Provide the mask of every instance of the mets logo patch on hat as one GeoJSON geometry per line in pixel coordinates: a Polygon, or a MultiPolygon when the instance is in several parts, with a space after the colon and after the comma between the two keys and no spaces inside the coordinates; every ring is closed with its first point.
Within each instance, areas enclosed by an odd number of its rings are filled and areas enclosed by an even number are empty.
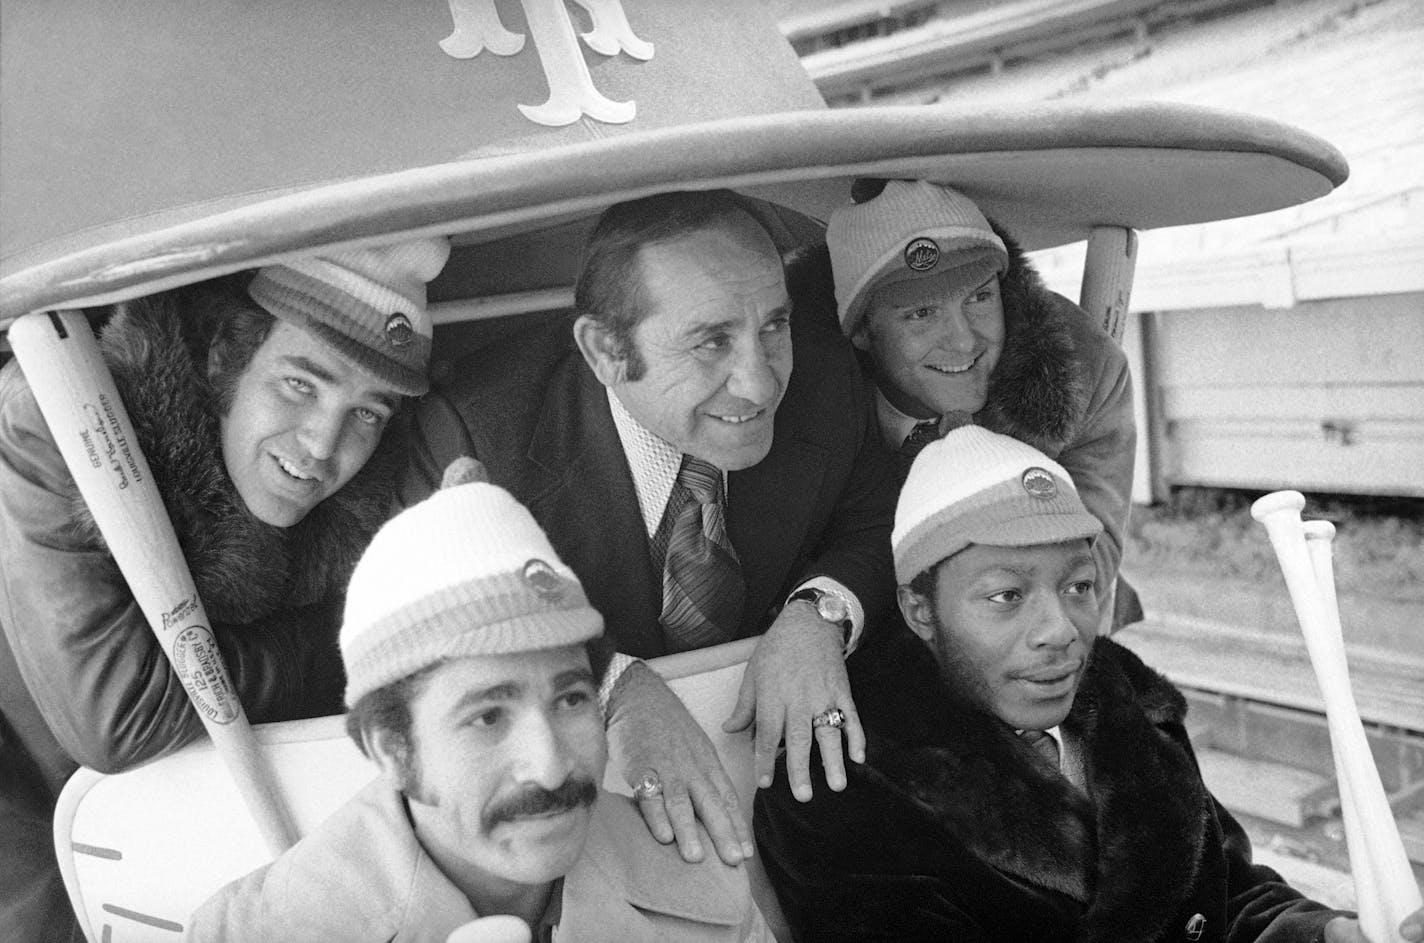
{"type": "Polygon", "coordinates": [[[928,271],[936,266],[940,257],[940,251],[937,244],[933,239],[926,237],[919,237],[908,243],[904,251],[904,258],[906,266],[912,270],[918,272],[928,271]]]}
{"type": "Polygon", "coordinates": [[[521,573],[523,580],[541,597],[547,601],[556,604],[562,600],[565,588],[563,579],[550,564],[540,558],[533,558],[526,562],[521,573]]]}
{"type": "Polygon", "coordinates": [[[1028,469],[1021,475],[1021,482],[1024,489],[1028,494],[1036,498],[1047,500],[1056,496],[1058,489],[1057,483],[1050,472],[1040,467],[1035,466],[1028,469]]]}
{"type": "Polygon", "coordinates": [[[408,317],[401,313],[395,313],[388,318],[384,328],[385,337],[390,345],[397,349],[402,349],[410,345],[414,339],[414,329],[408,317]]]}

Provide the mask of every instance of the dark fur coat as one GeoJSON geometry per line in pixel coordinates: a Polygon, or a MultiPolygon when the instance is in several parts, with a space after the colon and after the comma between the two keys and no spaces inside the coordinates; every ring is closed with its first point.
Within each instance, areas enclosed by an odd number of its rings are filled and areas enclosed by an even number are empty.
{"type": "Polygon", "coordinates": [[[818,790],[811,804],[798,803],[790,794],[782,767],[772,788],[758,794],[755,826],[759,848],[788,918],[803,940],[1161,941],[1187,939],[1185,928],[1199,916],[1203,940],[1314,941],[1334,913],[1304,900],[1268,869],[1251,865],[1249,843],[1239,826],[1205,789],[1183,726],[1186,704],[1177,690],[1117,643],[1101,638],[1064,730],[1080,746],[1088,784],[1086,794],[1045,764],[1008,727],[946,689],[923,642],[902,631],[860,654],[853,682],[869,748],[865,765],[850,765],[848,789],[841,793],[818,790]]]}
{"type": "Polygon", "coordinates": [[[1005,317],[1005,337],[1000,358],[991,375],[986,406],[975,419],[982,426],[1031,444],[1053,457],[1059,454],[1083,427],[1094,380],[1091,361],[1084,349],[1080,320],[1087,320],[1083,310],[1048,291],[1016,242],[1003,229],[994,226],[1009,252],[1009,268],[999,280],[1005,317]]]}
{"type": "MultiPolygon", "coordinates": [[[[336,642],[346,584],[359,556],[391,509],[395,466],[404,458],[401,426],[393,425],[364,469],[293,528],[269,527],[247,513],[224,467],[214,393],[207,381],[205,319],[182,291],[120,304],[101,333],[101,345],[189,565],[242,705],[255,723],[340,712],[344,679],[336,642]]],[[[0,540],[5,557],[0,615],[6,646],[0,653],[0,684],[5,690],[6,751],[24,753],[51,795],[77,763],[108,772],[177,748],[203,729],[66,470],[22,372],[12,363],[0,375],[0,540]]]]}

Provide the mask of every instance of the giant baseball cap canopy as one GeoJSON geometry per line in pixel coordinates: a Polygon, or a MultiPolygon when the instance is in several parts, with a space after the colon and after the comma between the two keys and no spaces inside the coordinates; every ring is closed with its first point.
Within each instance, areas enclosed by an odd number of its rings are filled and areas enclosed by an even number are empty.
{"type": "MultiPolygon", "coordinates": [[[[254,5],[243,0],[117,5],[55,0],[0,9],[0,327],[27,311],[112,301],[324,249],[430,234],[454,236],[454,292],[464,297],[568,284],[590,219],[613,202],[670,189],[731,187],[822,222],[848,195],[851,178],[868,175],[929,179],[954,185],[1034,249],[1081,239],[1097,224],[1148,229],[1266,212],[1322,196],[1346,179],[1345,159],[1328,143],[1290,126],[1240,114],[1165,104],[1031,105],[985,111],[926,105],[828,111],[791,50],[756,0],[604,0],[578,24],[562,0],[465,0],[443,4],[306,3],[254,5]]],[[[789,238],[817,232],[788,213],[789,238]]]]}

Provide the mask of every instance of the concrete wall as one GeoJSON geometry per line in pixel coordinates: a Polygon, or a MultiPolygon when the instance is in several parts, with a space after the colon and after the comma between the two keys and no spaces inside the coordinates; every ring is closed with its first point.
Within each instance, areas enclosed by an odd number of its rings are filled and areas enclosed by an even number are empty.
{"type": "Polygon", "coordinates": [[[1157,480],[1166,485],[1201,485],[1424,497],[1424,292],[1356,298],[1302,301],[1289,310],[1269,310],[1258,306],[1158,312],[1144,326],[1150,383],[1138,378],[1138,391],[1148,390],[1155,428],[1148,431],[1157,480]]]}

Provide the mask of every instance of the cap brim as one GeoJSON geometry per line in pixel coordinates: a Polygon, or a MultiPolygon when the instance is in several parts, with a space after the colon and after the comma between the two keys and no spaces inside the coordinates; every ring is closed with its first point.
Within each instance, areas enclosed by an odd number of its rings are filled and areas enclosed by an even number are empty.
{"type": "Polygon", "coordinates": [[[961,533],[968,544],[981,544],[994,546],[1017,547],[1062,543],[1077,539],[1092,539],[1103,531],[1101,523],[1089,513],[1080,512],[1075,514],[1030,515],[984,528],[968,528],[961,533]]]}
{"type": "Polygon", "coordinates": [[[1111,224],[1147,229],[1248,215],[1290,206],[1326,194],[1348,175],[1344,158],[1325,141],[1291,126],[1240,114],[1167,103],[1049,104],[980,111],[918,106],[792,112],[715,120],[511,155],[451,162],[300,189],[273,198],[232,198],[220,204],[184,207],[22,250],[0,262],[0,325],[27,311],[115,301],[331,247],[374,243],[412,235],[456,234],[456,249],[446,271],[461,270],[464,297],[566,285],[591,218],[612,203],[670,189],[730,188],[768,199],[819,221],[846,200],[852,178],[869,175],[921,178],[954,186],[1013,232],[1027,249],[1083,239],[1094,225],[1111,224]]]}
{"type": "Polygon", "coordinates": [[[951,230],[927,230],[916,235],[935,239],[942,254],[953,253],[962,257],[953,264],[940,265],[923,272],[914,272],[904,265],[904,245],[897,245],[887,250],[874,266],[865,272],[851,291],[851,302],[840,315],[843,331],[848,335],[852,333],[864,316],[874,290],[884,284],[966,268],[991,259],[990,268],[1001,274],[1007,269],[1007,250],[1000,242],[988,240],[982,233],[957,227],[951,230]]]}

